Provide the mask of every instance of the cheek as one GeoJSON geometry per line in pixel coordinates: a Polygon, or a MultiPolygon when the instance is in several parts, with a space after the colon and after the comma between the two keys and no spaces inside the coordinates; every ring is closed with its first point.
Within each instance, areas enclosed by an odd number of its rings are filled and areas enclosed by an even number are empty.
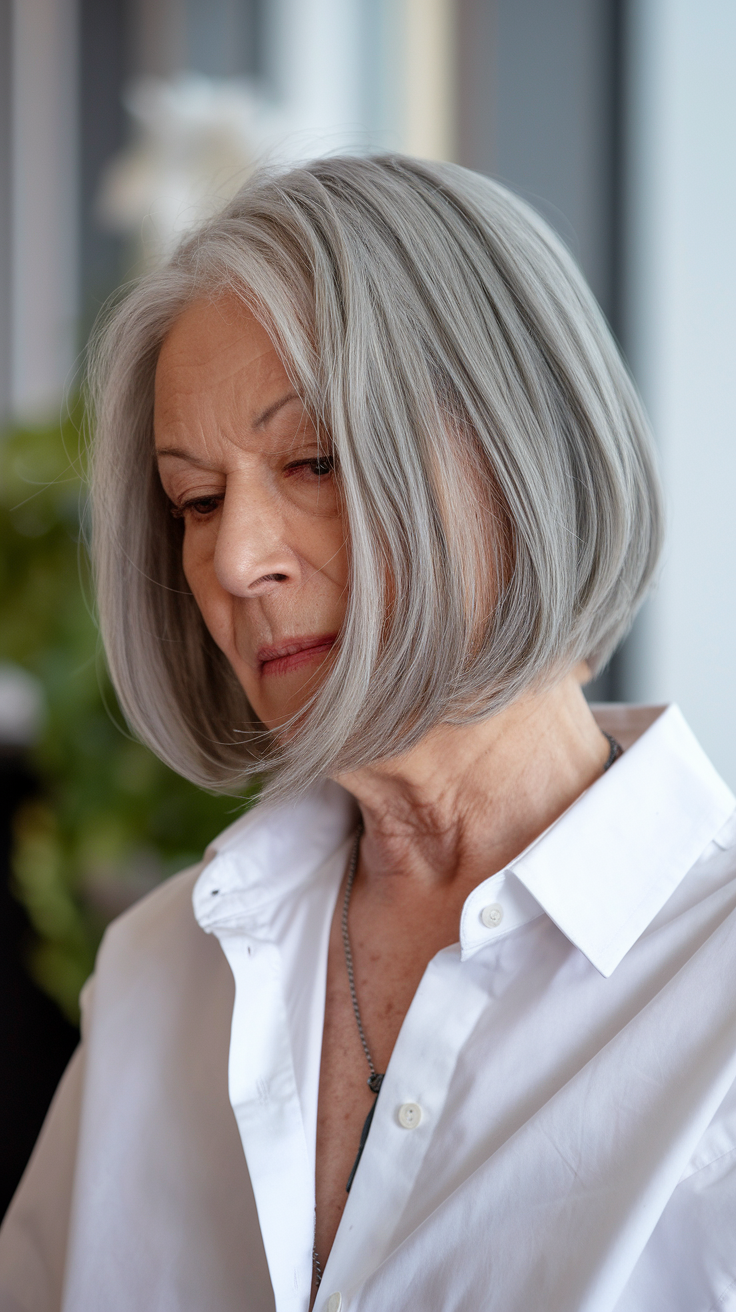
{"type": "Polygon", "coordinates": [[[204,535],[185,533],[182,551],[182,564],[185,577],[208,629],[219,646],[226,630],[228,616],[228,596],[217,580],[214,564],[214,543],[208,544],[204,535]]]}
{"type": "Polygon", "coordinates": [[[344,587],[348,583],[349,569],[349,554],[346,534],[342,520],[336,516],[328,522],[321,521],[311,524],[303,537],[303,551],[305,560],[311,568],[316,570],[332,583],[344,587]]]}
{"type": "Polygon", "coordinates": [[[185,577],[189,586],[199,603],[203,581],[208,572],[208,560],[202,551],[195,546],[189,533],[185,531],[182,547],[182,564],[185,577]]]}

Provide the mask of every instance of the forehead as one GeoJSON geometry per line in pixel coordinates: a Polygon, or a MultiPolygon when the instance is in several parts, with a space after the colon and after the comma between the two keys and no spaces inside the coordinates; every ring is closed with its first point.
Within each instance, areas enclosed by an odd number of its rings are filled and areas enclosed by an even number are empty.
{"type": "Polygon", "coordinates": [[[229,403],[256,410],[273,395],[288,388],[288,378],[282,362],[266,331],[248,308],[230,295],[213,300],[198,300],[184,310],[165,337],[158,359],[155,381],[155,407],[157,424],[179,418],[193,406],[229,403]]]}

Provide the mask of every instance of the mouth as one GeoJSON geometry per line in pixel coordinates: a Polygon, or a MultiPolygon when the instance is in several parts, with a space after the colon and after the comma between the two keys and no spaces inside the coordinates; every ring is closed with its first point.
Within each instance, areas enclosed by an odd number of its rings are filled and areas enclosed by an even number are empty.
{"type": "Polygon", "coordinates": [[[261,676],[275,676],[287,674],[316,659],[322,659],[330,652],[336,641],[336,634],[292,638],[276,646],[258,648],[257,659],[261,676]]]}

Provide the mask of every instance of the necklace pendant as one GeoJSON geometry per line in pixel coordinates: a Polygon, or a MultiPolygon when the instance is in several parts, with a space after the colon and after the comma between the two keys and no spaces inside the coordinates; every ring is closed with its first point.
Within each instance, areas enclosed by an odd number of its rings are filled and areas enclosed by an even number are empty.
{"type": "Polygon", "coordinates": [[[373,1072],[366,1081],[371,1092],[376,1096],[379,1092],[385,1075],[379,1073],[373,1072]]]}

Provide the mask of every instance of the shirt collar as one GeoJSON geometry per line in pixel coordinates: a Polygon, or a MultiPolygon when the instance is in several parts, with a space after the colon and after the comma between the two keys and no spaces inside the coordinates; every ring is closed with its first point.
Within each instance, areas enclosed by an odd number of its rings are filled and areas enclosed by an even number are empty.
{"type": "Polygon", "coordinates": [[[609,976],[632,947],[733,812],[736,800],[707,758],[676,706],[665,708],[621,708],[617,722],[616,707],[600,708],[599,723],[626,742],[637,713],[657,717],[617,762],[505,871],[478,887],[467,901],[461,924],[461,946],[466,957],[492,937],[496,938],[543,911],[604,976],[609,976]],[[501,923],[481,931],[483,907],[490,905],[502,909],[501,923]]]}
{"type": "MultiPolygon", "coordinates": [[[[460,941],[463,958],[544,912],[605,977],[612,973],[734,811],[736,800],[707,758],[676,706],[665,708],[600,707],[595,712],[601,726],[618,737],[626,749],[623,756],[538,839],[506,868],[477,887],[466,901],[461,918],[460,941]],[[483,923],[482,912],[490,906],[502,907],[502,920],[496,925],[483,923]]],[[[317,877],[349,837],[357,821],[357,808],[349,793],[328,781],[294,802],[276,807],[260,805],[225,830],[207,851],[208,862],[194,889],[194,912],[202,928],[212,933],[244,923],[267,934],[273,905],[317,877]]]]}
{"type": "Polygon", "coordinates": [[[210,933],[233,928],[247,921],[250,930],[268,932],[273,906],[316,878],[354,830],[358,819],[357,805],[351,795],[332,781],[325,781],[294,801],[278,805],[259,804],[220,834],[205,852],[206,865],[193,890],[194,915],[201,927],[210,933]]]}

